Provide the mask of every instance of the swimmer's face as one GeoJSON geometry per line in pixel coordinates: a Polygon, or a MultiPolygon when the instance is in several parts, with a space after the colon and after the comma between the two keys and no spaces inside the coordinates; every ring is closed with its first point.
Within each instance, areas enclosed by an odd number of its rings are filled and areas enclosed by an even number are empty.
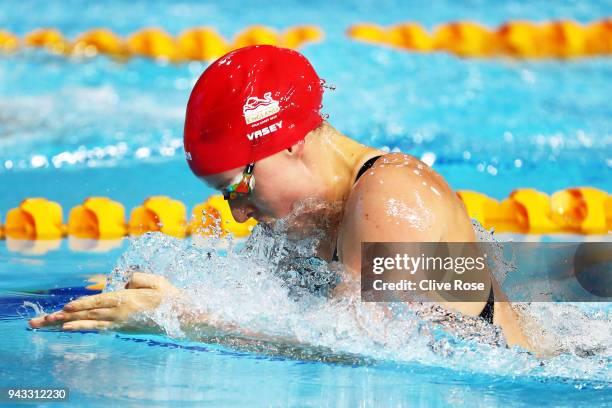
{"type": "MultiPolygon", "coordinates": [[[[298,202],[316,194],[317,186],[297,154],[295,147],[280,152],[255,163],[253,175],[254,185],[252,192],[249,196],[240,196],[233,200],[228,200],[235,220],[239,222],[245,222],[250,216],[263,223],[271,223],[290,214],[294,206],[298,202]]],[[[220,191],[236,180],[237,176],[241,175],[244,168],[239,168],[209,176],[203,177],[204,181],[211,187],[220,191]]]]}

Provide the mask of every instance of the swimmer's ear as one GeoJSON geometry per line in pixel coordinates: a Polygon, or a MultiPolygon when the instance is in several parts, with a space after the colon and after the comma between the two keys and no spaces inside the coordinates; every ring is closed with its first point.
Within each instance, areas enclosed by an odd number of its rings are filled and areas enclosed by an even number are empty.
{"type": "Polygon", "coordinates": [[[297,156],[301,156],[304,148],[304,141],[302,140],[297,143],[287,148],[286,150],[288,154],[297,156]]]}

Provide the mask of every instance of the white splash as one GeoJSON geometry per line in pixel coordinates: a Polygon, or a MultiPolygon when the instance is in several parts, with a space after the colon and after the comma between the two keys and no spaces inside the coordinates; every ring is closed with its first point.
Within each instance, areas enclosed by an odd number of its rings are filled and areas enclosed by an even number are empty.
{"type": "MultiPolygon", "coordinates": [[[[186,293],[191,310],[207,314],[214,323],[236,327],[278,340],[248,342],[244,339],[231,342],[231,338],[215,331],[204,330],[184,334],[171,306],[163,305],[149,317],[158,323],[172,337],[194,337],[207,341],[222,341],[257,352],[290,354],[296,358],[341,361],[348,358],[360,361],[380,360],[400,363],[413,363],[500,375],[560,378],[600,383],[612,380],[611,371],[606,359],[610,356],[612,346],[602,330],[611,325],[610,313],[588,315],[573,306],[551,304],[538,307],[526,306],[528,312],[548,322],[546,328],[564,333],[564,353],[543,361],[520,349],[508,349],[498,328],[476,318],[462,316],[428,304],[379,304],[361,302],[359,296],[329,297],[329,291],[340,278],[352,286],[360,284],[347,277],[337,263],[328,264],[312,256],[324,236],[309,240],[291,241],[283,231],[288,227],[281,222],[271,229],[258,224],[247,243],[226,245],[227,251],[219,249],[219,239],[207,239],[197,245],[192,241],[175,239],[158,233],[148,234],[131,242],[129,250],[121,257],[109,284],[109,290],[120,288],[129,277],[129,270],[139,269],[165,276],[186,293]]],[[[396,217],[406,217],[415,223],[414,214],[397,202],[389,202],[389,209],[396,217]]],[[[492,234],[476,225],[480,240],[491,241],[492,234]]]]}

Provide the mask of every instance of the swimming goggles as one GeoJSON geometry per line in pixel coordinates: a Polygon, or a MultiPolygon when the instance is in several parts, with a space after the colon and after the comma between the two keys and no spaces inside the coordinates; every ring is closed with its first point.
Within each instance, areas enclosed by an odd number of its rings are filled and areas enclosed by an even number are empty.
{"type": "Polygon", "coordinates": [[[225,200],[233,200],[241,196],[247,196],[251,194],[254,186],[254,181],[253,175],[254,167],[255,163],[249,163],[245,168],[242,174],[236,177],[235,182],[226,187],[222,189],[223,196],[225,200]]]}

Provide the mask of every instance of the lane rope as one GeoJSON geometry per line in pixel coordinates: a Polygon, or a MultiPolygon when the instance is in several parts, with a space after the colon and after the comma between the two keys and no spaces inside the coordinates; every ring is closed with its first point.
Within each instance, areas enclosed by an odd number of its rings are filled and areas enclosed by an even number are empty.
{"type": "MultiPolygon", "coordinates": [[[[184,238],[191,235],[204,236],[223,236],[229,234],[239,238],[248,236],[257,223],[253,218],[242,224],[234,220],[228,203],[219,195],[213,195],[204,202],[193,207],[189,217],[185,203],[166,196],[153,196],[148,198],[139,206],[133,208],[127,221],[125,207],[120,203],[105,197],[90,197],[69,211],[68,220],[64,223],[63,210],[60,204],[44,198],[28,198],[6,213],[4,225],[0,225],[0,238],[11,238],[23,240],[55,240],[68,237],[96,240],[110,240],[130,236],[138,236],[147,232],[158,231],[177,238],[184,238]]],[[[551,195],[529,188],[516,189],[506,198],[500,201],[479,192],[463,190],[457,192],[471,218],[478,220],[485,228],[501,232],[544,234],[568,233],[589,235],[594,234],[606,234],[612,231],[612,196],[606,192],[592,187],[578,187],[560,190],[551,195]]]]}
{"type": "Polygon", "coordinates": [[[126,60],[132,57],[142,57],[176,63],[192,61],[208,61],[213,60],[234,49],[250,45],[265,44],[277,45],[297,49],[308,43],[323,40],[324,32],[318,27],[310,25],[292,27],[282,32],[262,25],[253,25],[240,32],[232,39],[226,39],[212,27],[197,27],[188,29],[174,37],[162,29],[155,27],[145,28],[130,34],[125,38],[105,28],[97,28],[83,33],[70,40],[55,28],[41,28],[25,34],[23,38],[4,30],[0,30],[0,52],[9,53],[26,48],[40,48],[55,54],[73,57],[93,57],[99,54],[107,55],[119,60],[126,60]]]}
{"type": "Polygon", "coordinates": [[[417,22],[407,22],[388,27],[365,23],[352,25],[346,32],[349,37],[356,40],[380,45],[384,45],[415,52],[429,52],[444,51],[463,57],[508,57],[522,59],[543,59],[552,58],[567,59],[612,54],[612,17],[582,25],[572,20],[562,20],[537,23],[526,21],[509,21],[494,29],[489,28],[475,22],[467,21],[458,21],[439,25],[430,33],[417,22]]]}

